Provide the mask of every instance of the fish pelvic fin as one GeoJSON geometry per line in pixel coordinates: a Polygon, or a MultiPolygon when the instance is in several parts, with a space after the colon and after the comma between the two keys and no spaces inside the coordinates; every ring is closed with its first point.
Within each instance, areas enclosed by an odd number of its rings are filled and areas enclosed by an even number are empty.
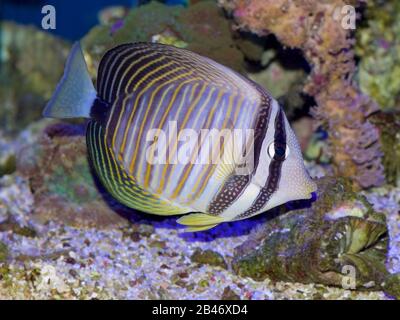
{"type": "Polygon", "coordinates": [[[177,222],[178,223],[189,227],[184,230],[187,232],[191,232],[202,231],[210,229],[218,225],[218,224],[226,221],[225,219],[220,217],[202,213],[195,213],[187,215],[186,215],[178,219],[177,222]]]}
{"type": "Polygon", "coordinates": [[[79,42],[75,42],[68,57],[63,75],[53,95],[43,111],[43,116],[51,118],[90,118],[91,108],[95,99],[97,94],[88,71],[82,50],[79,42]]]}
{"type": "Polygon", "coordinates": [[[198,226],[188,227],[184,229],[184,232],[196,232],[208,230],[212,228],[213,228],[219,224],[213,224],[215,225],[198,226]]]}

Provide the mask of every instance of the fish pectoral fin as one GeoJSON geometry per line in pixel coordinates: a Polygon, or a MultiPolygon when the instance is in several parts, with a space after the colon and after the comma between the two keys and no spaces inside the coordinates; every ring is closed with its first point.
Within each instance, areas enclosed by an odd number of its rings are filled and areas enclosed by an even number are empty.
{"type": "Polygon", "coordinates": [[[190,232],[201,231],[210,229],[214,227],[220,223],[225,221],[226,220],[220,217],[201,213],[193,213],[195,214],[190,214],[182,217],[177,220],[178,223],[182,225],[188,226],[188,228],[184,231],[190,232]]]}

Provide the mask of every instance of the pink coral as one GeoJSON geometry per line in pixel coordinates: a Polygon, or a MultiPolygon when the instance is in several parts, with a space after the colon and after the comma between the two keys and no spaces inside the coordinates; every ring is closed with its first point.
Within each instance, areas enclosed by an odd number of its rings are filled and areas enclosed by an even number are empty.
{"type": "Polygon", "coordinates": [[[330,136],[330,143],[333,161],[337,175],[352,178],[355,184],[362,188],[381,185],[384,181],[383,167],[381,163],[382,155],[378,131],[368,119],[369,115],[378,109],[375,103],[367,96],[362,93],[353,79],[355,68],[352,31],[343,27],[340,20],[334,17],[337,9],[349,4],[357,5],[359,1],[324,0],[219,0],[219,4],[232,14],[238,28],[251,31],[261,36],[274,34],[283,45],[301,49],[308,62],[313,67],[304,91],[313,96],[318,106],[312,110],[314,117],[327,128],[330,136]]]}

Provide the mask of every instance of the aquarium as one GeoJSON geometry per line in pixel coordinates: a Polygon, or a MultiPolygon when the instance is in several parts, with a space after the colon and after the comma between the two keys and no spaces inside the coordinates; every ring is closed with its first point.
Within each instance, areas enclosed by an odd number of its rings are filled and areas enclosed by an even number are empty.
{"type": "Polygon", "coordinates": [[[368,1],[205,0],[19,1],[5,0],[0,3],[0,300],[153,300],[152,315],[229,314],[246,315],[253,300],[394,300],[400,297],[400,2],[396,0],[368,1]],[[192,300],[213,300],[217,309],[199,303],[194,310],[184,305],[192,300]],[[176,300],[175,305],[161,303],[157,300],[176,300]]]}

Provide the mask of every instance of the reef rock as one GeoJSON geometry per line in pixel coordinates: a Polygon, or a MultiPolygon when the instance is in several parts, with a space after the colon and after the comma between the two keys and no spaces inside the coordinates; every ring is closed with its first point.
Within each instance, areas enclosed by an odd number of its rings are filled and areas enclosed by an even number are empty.
{"type": "Polygon", "coordinates": [[[357,30],[356,54],[361,58],[358,66],[357,77],[361,90],[373,98],[384,111],[400,111],[400,5],[399,0],[388,0],[386,1],[368,1],[365,15],[366,21],[365,25],[361,25],[357,30]]]}
{"type": "Polygon", "coordinates": [[[374,101],[364,94],[353,80],[356,71],[354,55],[354,46],[355,42],[351,28],[343,28],[341,21],[342,17],[337,14],[346,4],[357,5],[360,1],[353,1],[349,3],[342,0],[326,1],[248,0],[219,0],[219,4],[231,14],[239,29],[252,32],[260,36],[274,34],[282,45],[301,50],[305,58],[312,67],[308,81],[304,88],[305,93],[313,96],[318,106],[313,111],[315,118],[326,128],[328,133],[333,162],[337,176],[343,176],[352,179],[354,185],[363,188],[381,185],[384,181],[384,169],[381,161],[382,155],[378,130],[369,120],[369,116],[379,108],[374,101]]]}
{"type": "Polygon", "coordinates": [[[371,117],[371,120],[379,130],[383,154],[383,162],[385,170],[386,180],[389,183],[395,185],[400,186],[400,112],[381,112],[376,114],[371,117]]]}
{"type": "Polygon", "coordinates": [[[69,50],[69,46],[67,42],[35,28],[31,26],[24,26],[9,22],[2,21],[0,24],[0,37],[1,41],[0,52],[0,99],[1,103],[0,114],[0,126],[4,131],[14,133],[18,132],[30,123],[40,118],[44,104],[50,97],[55,87],[63,72],[65,60],[69,50]]]}
{"type": "Polygon", "coordinates": [[[106,50],[122,43],[132,42],[151,41],[177,45],[211,58],[240,72],[244,72],[243,53],[236,47],[232,37],[232,32],[229,21],[225,18],[223,12],[214,1],[202,1],[186,7],[178,6],[168,6],[158,2],[154,2],[132,9],[125,18],[120,20],[111,26],[99,25],[93,28],[83,39],[83,45],[91,74],[95,77],[99,61],[106,50]]]}
{"type": "Polygon", "coordinates": [[[325,178],[319,182],[319,198],[310,209],[290,212],[271,221],[251,235],[247,241],[236,249],[233,268],[239,275],[252,277],[257,280],[262,280],[268,277],[273,280],[307,283],[318,283],[350,289],[371,290],[386,290],[390,295],[399,296],[400,292],[395,290],[396,286],[392,277],[384,266],[388,249],[388,237],[384,214],[374,211],[366,199],[353,191],[350,183],[343,179],[325,178]],[[389,288],[386,283],[387,279],[391,279],[389,288]]]}
{"type": "Polygon", "coordinates": [[[29,184],[34,203],[32,213],[35,220],[43,223],[52,220],[77,227],[89,227],[104,228],[120,226],[124,226],[129,222],[122,216],[132,214],[132,210],[125,208],[113,201],[101,187],[93,175],[87,157],[85,137],[85,125],[43,121],[40,129],[36,128],[37,134],[30,133],[26,135],[33,137],[26,143],[21,143],[17,152],[17,174],[23,177],[29,184]]]}

